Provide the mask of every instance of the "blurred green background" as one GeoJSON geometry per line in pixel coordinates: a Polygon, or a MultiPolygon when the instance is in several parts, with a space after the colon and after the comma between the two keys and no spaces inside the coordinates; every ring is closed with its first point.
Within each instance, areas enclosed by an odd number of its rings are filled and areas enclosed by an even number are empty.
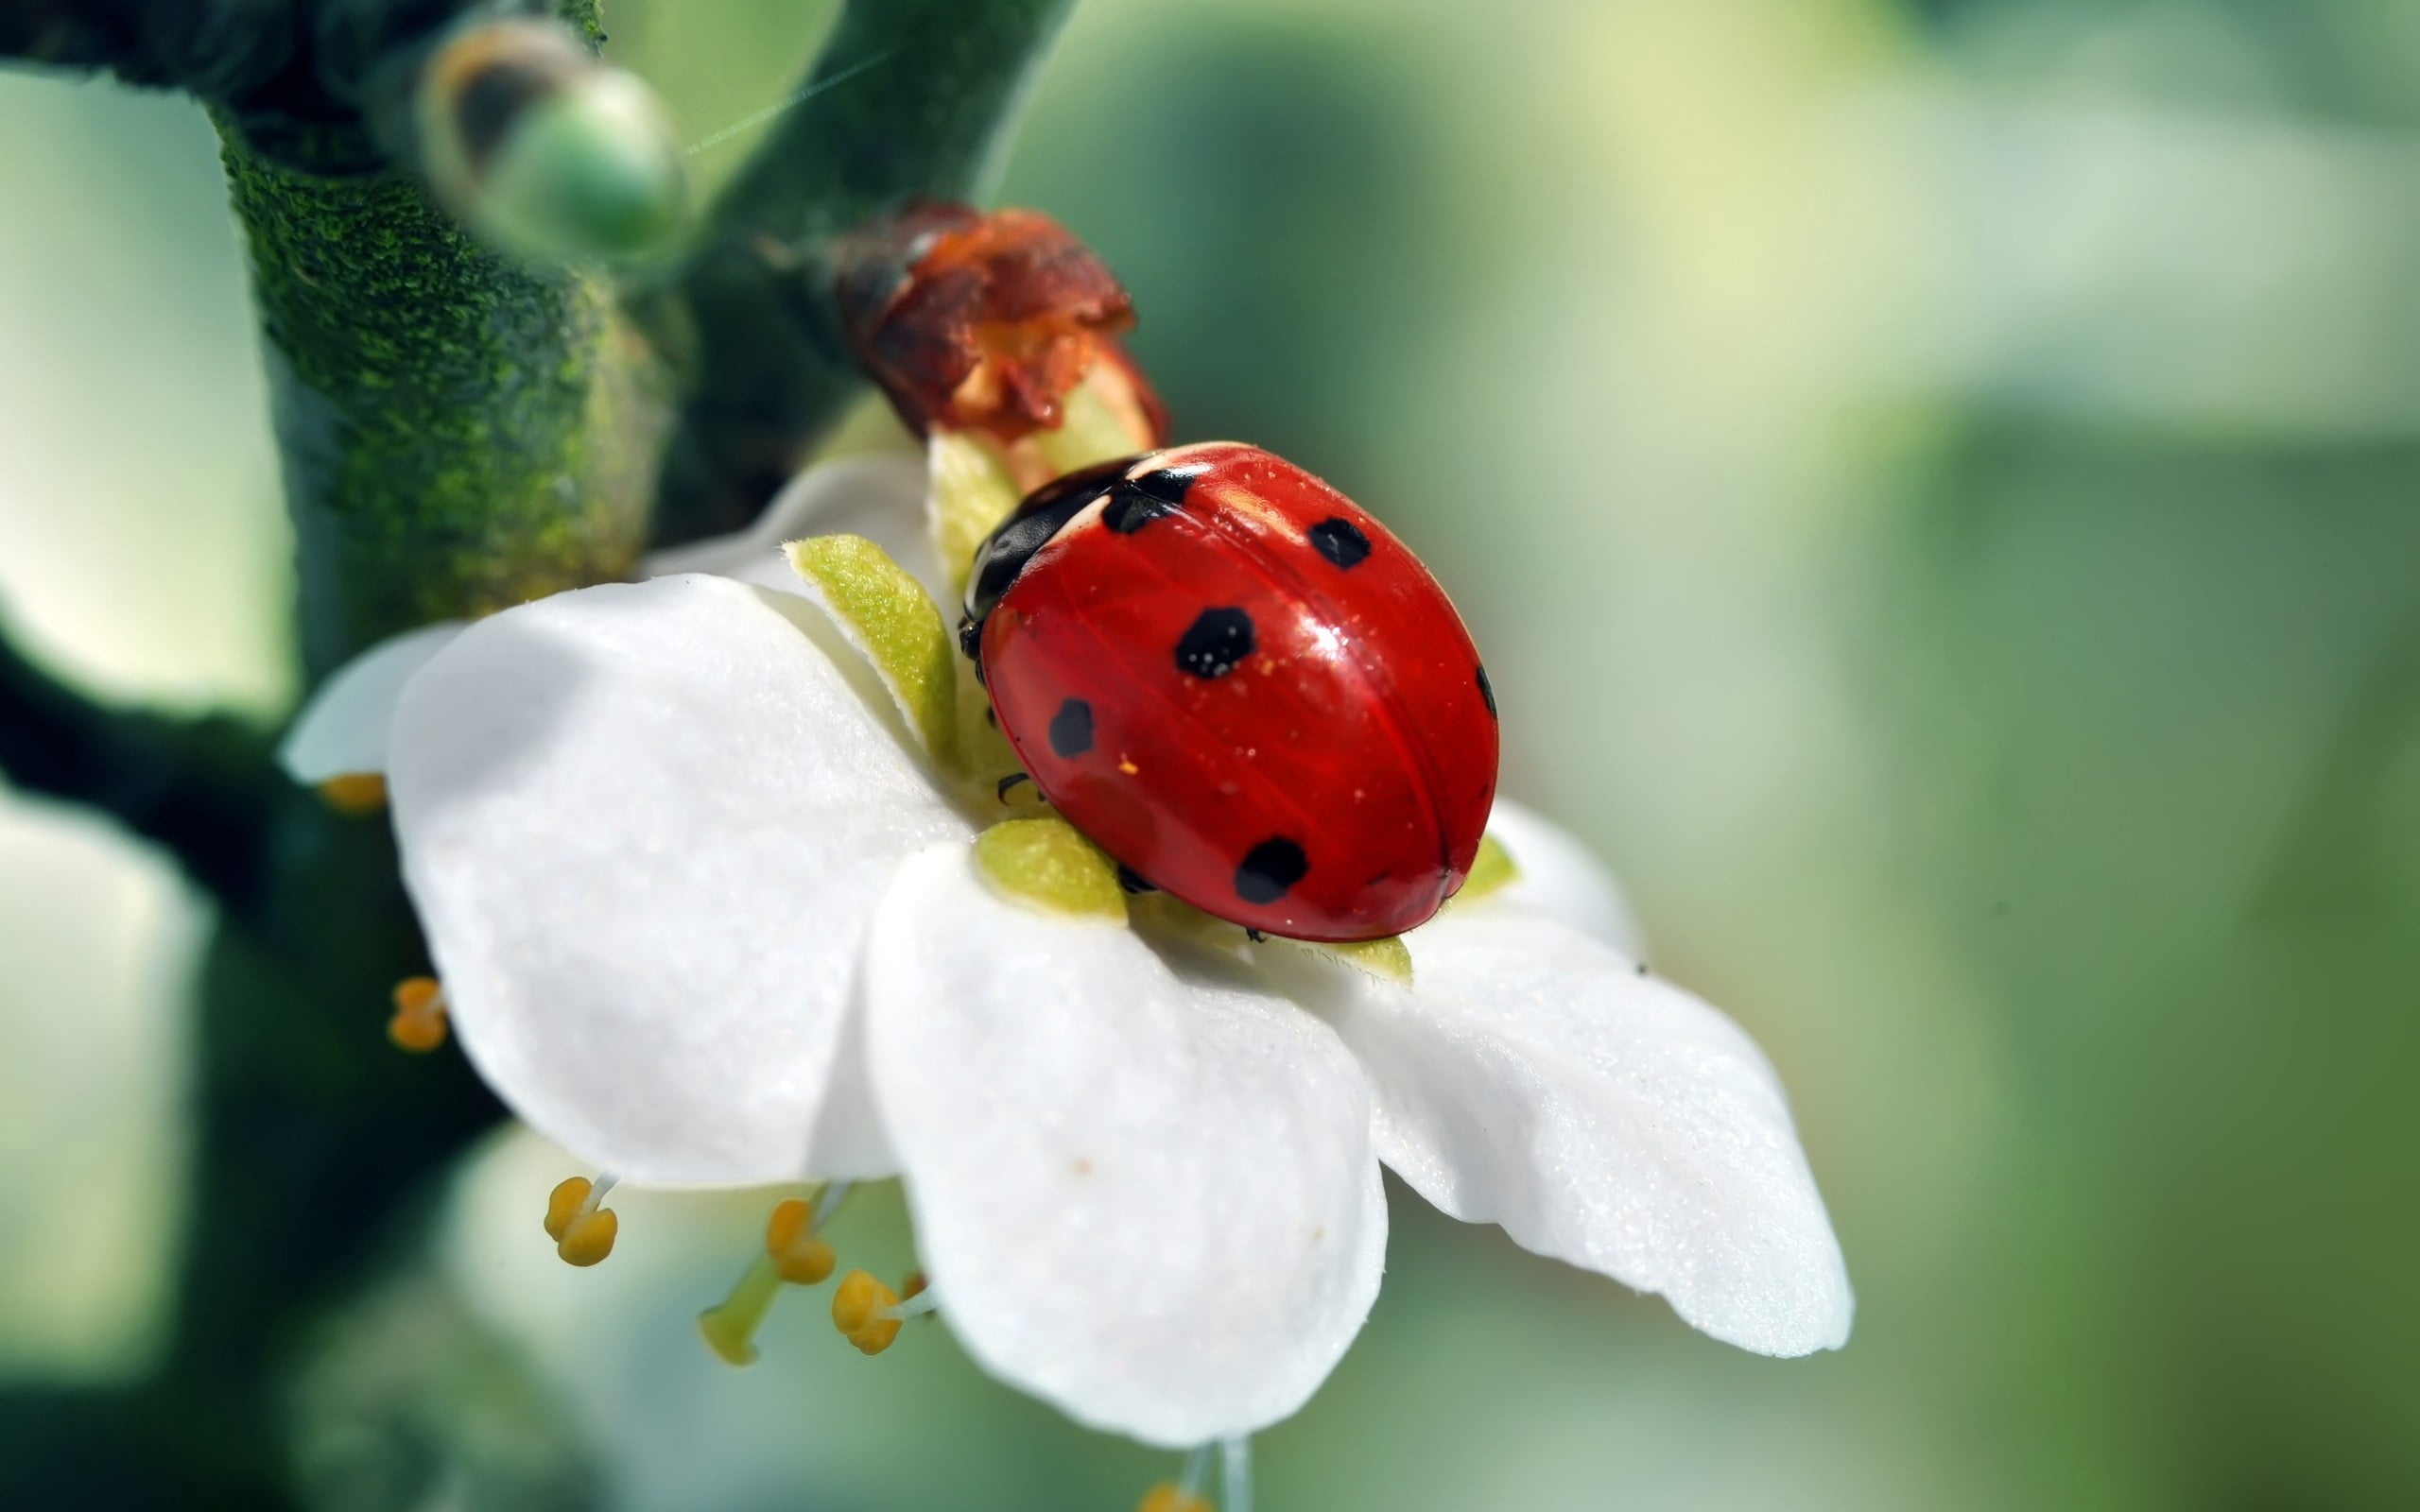
{"type": "MultiPolygon", "coordinates": [[[[2420,1506],[2420,8],[2402,0],[1083,0],[1006,165],[1004,198],[1058,214],[1112,260],[1144,314],[1135,345],[1189,438],[1228,434],[1282,449],[1372,506],[1428,558],[1475,625],[1505,708],[1510,788],[1588,834],[1626,878],[1666,971],[1734,1012],[1780,1065],[1859,1288],[1858,1333],[1841,1354],[1779,1364],[1702,1339],[1647,1300],[1441,1219],[1398,1190],[1387,1287],[1365,1335],[1309,1410],[1258,1441],[1263,1508],[2301,1508],[2420,1506]]],[[[535,1217],[565,1158],[506,1133],[397,1240],[393,1279],[317,1343],[293,1398],[299,1472],[326,1507],[1124,1508],[1167,1459],[1081,1432],[978,1377],[938,1329],[868,1363],[794,1297],[745,1374],[709,1360],[688,1321],[745,1263],[760,1200],[624,1196],[622,1250],[595,1273],[555,1263],[535,1217]]],[[[26,638],[95,690],[274,715],[291,693],[285,531],[236,244],[204,121],[183,103],[10,75],[0,109],[0,594],[26,638]]],[[[0,1373],[18,1383],[112,1380],[142,1368],[182,1226],[182,991],[200,911],[161,866],[78,816],[0,799],[0,1373]]],[[[700,137],[783,94],[822,25],[812,0],[616,0],[613,42],[700,137]]],[[[905,1257],[895,1197],[843,1216],[844,1254],[905,1257]]]]}

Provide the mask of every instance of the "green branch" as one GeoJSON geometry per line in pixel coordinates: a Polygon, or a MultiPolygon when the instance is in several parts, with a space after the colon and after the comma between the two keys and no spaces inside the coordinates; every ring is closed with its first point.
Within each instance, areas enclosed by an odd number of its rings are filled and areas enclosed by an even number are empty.
{"type": "Polygon", "coordinates": [[[863,68],[789,112],[708,214],[706,232],[649,323],[676,330],[666,345],[680,353],[684,402],[657,503],[656,540],[667,543],[739,528],[753,518],[862,387],[839,331],[821,254],[833,235],[915,198],[972,198],[1033,73],[1073,0],[850,0],[814,68],[809,85],[863,68]]]}
{"type": "Polygon", "coordinates": [[[422,72],[468,18],[484,25],[562,16],[593,58],[603,38],[591,0],[0,0],[0,60],[78,72],[105,72],[130,86],[178,89],[209,105],[255,154],[283,166],[319,174],[371,174],[422,163],[417,97],[422,72]]]}
{"type": "Polygon", "coordinates": [[[257,733],[222,718],[178,719],[99,705],[58,681],[27,660],[5,635],[0,635],[0,774],[20,790],[67,801],[105,814],[172,856],[197,884],[222,900],[246,899],[257,890],[265,860],[262,836],[282,782],[268,767],[267,745],[257,733]]]}
{"type": "Polygon", "coordinates": [[[206,98],[227,99],[263,88],[285,70],[294,51],[291,0],[0,0],[0,59],[78,71],[107,71],[133,86],[180,88],[206,98]]]}

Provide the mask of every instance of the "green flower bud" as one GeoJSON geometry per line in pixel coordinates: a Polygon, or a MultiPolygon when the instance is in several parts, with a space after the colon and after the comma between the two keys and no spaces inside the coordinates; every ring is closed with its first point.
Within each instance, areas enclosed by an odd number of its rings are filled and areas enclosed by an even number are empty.
{"type": "Polygon", "coordinates": [[[469,27],[440,48],[424,74],[419,109],[424,166],[435,194],[467,225],[499,249],[529,261],[547,264],[642,261],[666,249],[682,227],[687,196],[682,155],[652,93],[633,76],[602,66],[560,26],[516,22],[469,27]]]}

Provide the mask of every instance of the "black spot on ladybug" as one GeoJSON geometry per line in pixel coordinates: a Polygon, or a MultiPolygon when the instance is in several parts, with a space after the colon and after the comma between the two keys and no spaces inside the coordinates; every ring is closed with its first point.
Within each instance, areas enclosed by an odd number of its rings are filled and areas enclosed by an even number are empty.
{"type": "Polygon", "coordinates": [[[1476,683],[1491,717],[1497,717],[1497,708],[1491,682],[1483,665],[1479,665],[1476,670],[1476,683]]]}
{"type": "Polygon", "coordinates": [[[1084,754],[1092,748],[1095,737],[1093,713],[1088,701],[1077,698],[1067,698],[1049,721],[1047,736],[1052,750],[1063,759],[1071,759],[1084,754]]]}
{"type": "Polygon", "coordinates": [[[1160,469],[1136,477],[1121,479],[1115,484],[1101,516],[1106,526],[1118,535],[1132,535],[1151,522],[1179,511],[1191,486],[1203,470],[1198,467],[1187,469],[1160,469]]]}
{"type": "Polygon", "coordinates": [[[1019,784],[1032,782],[1030,775],[1023,772],[1016,772],[999,779],[995,789],[997,799],[1005,804],[1008,800],[1010,793],[1019,784]]]}
{"type": "Polygon", "coordinates": [[[1124,486],[1140,491],[1168,505],[1182,505],[1193,484],[1206,470],[1206,463],[1189,466],[1159,469],[1127,480],[1124,486]]]}
{"type": "Polygon", "coordinates": [[[1132,484],[1120,483],[1103,507],[1102,523],[1114,533],[1123,536],[1132,535],[1153,521],[1177,512],[1179,506],[1132,489],[1132,484]]]}
{"type": "Polygon", "coordinates": [[[1280,835],[1264,841],[1253,848],[1237,868],[1235,878],[1235,890],[1243,901],[1255,904],[1269,904],[1282,898],[1307,872],[1307,859],[1299,843],[1280,835]]]}
{"type": "Polygon", "coordinates": [[[1249,615],[1240,608],[1226,607],[1203,610],[1179,640],[1174,655],[1179,669],[1206,680],[1224,676],[1253,653],[1256,644],[1254,627],[1249,615]]]}
{"type": "Polygon", "coordinates": [[[1332,517],[1312,526],[1308,532],[1308,539],[1321,555],[1340,570],[1348,570],[1357,565],[1369,556],[1371,547],[1366,534],[1350,522],[1340,517],[1332,517]]]}
{"type": "Polygon", "coordinates": [[[1156,885],[1121,863],[1117,868],[1117,880],[1121,889],[1130,895],[1158,892],[1156,885]]]}

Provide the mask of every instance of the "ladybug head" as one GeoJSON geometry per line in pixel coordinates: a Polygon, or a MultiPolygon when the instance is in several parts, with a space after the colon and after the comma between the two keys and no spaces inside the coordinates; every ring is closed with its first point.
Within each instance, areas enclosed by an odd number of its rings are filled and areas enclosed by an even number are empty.
{"type": "Polygon", "coordinates": [[[1022,572],[1028,561],[1080,511],[1110,490],[1148,456],[1130,456],[1098,464],[1062,476],[1031,492],[977,551],[969,576],[965,602],[966,622],[960,632],[961,648],[974,657],[983,620],[1022,572]]]}

